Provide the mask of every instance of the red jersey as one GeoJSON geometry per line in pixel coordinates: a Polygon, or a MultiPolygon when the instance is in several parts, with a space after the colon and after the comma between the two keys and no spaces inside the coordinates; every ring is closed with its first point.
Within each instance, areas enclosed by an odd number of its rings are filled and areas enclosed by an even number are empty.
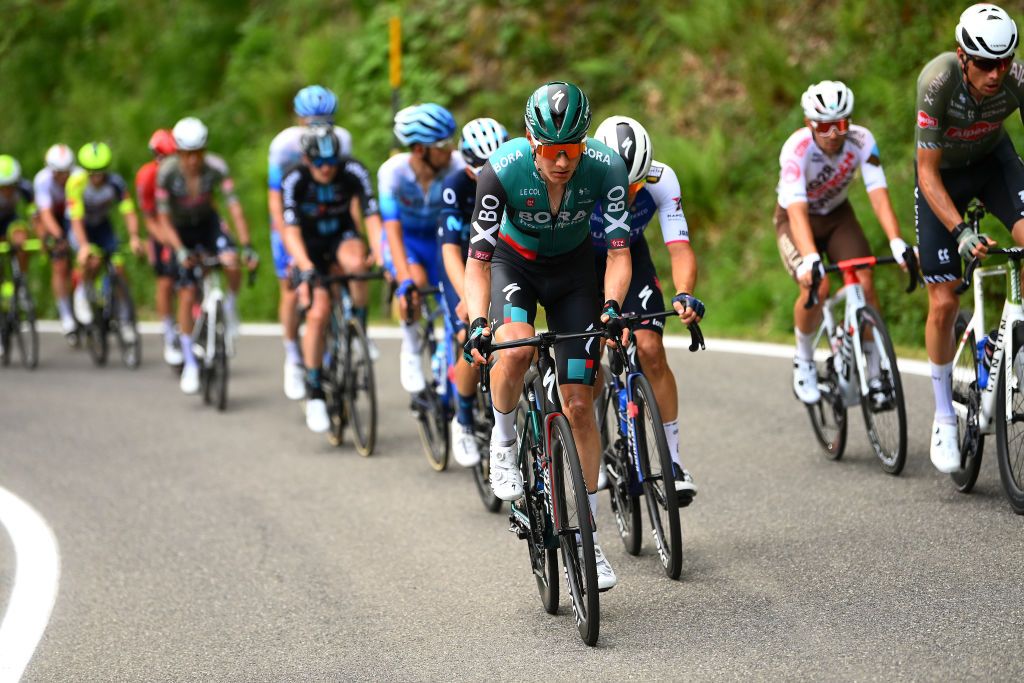
{"type": "Polygon", "coordinates": [[[139,205],[144,214],[151,216],[155,216],[157,212],[157,208],[155,196],[156,181],[159,164],[158,160],[153,160],[143,165],[138,171],[135,178],[135,186],[139,205]]]}

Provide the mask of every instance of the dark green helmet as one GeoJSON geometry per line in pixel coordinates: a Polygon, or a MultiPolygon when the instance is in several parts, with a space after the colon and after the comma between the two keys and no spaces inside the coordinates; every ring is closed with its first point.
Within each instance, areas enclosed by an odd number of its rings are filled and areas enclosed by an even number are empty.
{"type": "Polygon", "coordinates": [[[565,82],[558,81],[547,83],[536,90],[529,99],[526,106],[525,121],[526,129],[537,143],[563,144],[582,141],[586,136],[591,120],[591,113],[587,96],[578,86],[565,82]]]}

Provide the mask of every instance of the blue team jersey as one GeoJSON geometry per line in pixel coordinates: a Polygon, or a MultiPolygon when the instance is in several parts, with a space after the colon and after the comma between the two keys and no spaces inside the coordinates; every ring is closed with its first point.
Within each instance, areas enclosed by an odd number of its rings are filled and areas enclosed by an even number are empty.
{"type": "Polygon", "coordinates": [[[474,207],[477,183],[463,168],[449,174],[444,180],[442,187],[442,205],[437,224],[437,240],[439,244],[455,244],[460,246],[464,260],[468,255],[470,224],[474,207]]]}
{"type": "Polygon", "coordinates": [[[452,154],[449,166],[433,180],[426,193],[417,181],[414,173],[409,164],[410,153],[402,153],[389,158],[378,170],[378,195],[382,221],[396,220],[401,223],[403,235],[407,237],[434,239],[438,216],[443,204],[442,195],[442,185],[446,174],[465,167],[460,154],[452,154]]]}

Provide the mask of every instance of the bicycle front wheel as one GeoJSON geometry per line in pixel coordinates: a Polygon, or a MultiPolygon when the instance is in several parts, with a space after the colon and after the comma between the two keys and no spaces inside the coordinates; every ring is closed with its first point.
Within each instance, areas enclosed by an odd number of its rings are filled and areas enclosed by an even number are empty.
{"type": "Polygon", "coordinates": [[[377,434],[377,405],[373,364],[370,356],[368,340],[360,322],[354,318],[349,320],[345,337],[347,351],[345,355],[347,366],[345,392],[347,414],[353,425],[355,436],[354,444],[358,453],[366,458],[373,453],[377,434]]]}
{"type": "Polygon", "coordinates": [[[17,284],[15,300],[17,311],[15,334],[22,364],[27,369],[35,369],[38,365],[38,351],[39,345],[36,321],[35,306],[26,282],[22,281],[17,284]]]}
{"type": "Polygon", "coordinates": [[[339,305],[335,304],[327,334],[327,347],[329,361],[325,369],[325,380],[323,387],[331,423],[328,438],[330,444],[339,448],[343,443],[344,432],[349,420],[346,404],[347,381],[344,339],[344,334],[342,326],[343,316],[339,305]]]}
{"type": "Polygon", "coordinates": [[[818,380],[818,385],[821,397],[817,403],[806,405],[815,435],[827,458],[833,460],[839,460],[844,453],[847,437],[847,411],[840,387],[831,344],[831,337],[823,326],[819,330],[814,354],[818,380]]]}
{"type": "Polygon", "coordinates": [[[567,419],[561,414],[550,422],[551,455],[554,470],[553,493],[559,540],[568,588],[579,634],[586,644],[593,646],[598,639],[600,619],[596,564],[594,552],[594,527],[586,488],[577,451],[567,419]]]}
{"type": "Polygon", "coordinates": [[[635,476],[631,460],[628,456],[627,446],[628,440],[620,430],[621,420],[618,409],[618,399],[609,368],[604,366],[605,384],[596,402],[598,431],[601,445],[601,461],[606,473],[611,508],[615,517],[619,534],[627,553],[634,556],[639,554],[642,546],[642,521],[640,496],[634,489],[635,476]]]}
{"type": "Polygon", "coordinates": [[[869,394],[861,398],[861,407],[870,442],[883,470],[892,475],[899,475],[905,464],[907,447],[905,403],[901,379],[893,346],[886,327],[879,313],[872,306],[867,305],[858,312],[862,350],[866,343],[873,341],[873,358],[868,353],[867,364],[869,394]]]}
{"type": "MultiPolygon", "coordinates": [[[[491,512],[497,512],[501,509],[503,501],[494,494],[489,482],[489,451],[490,437],[494,424],[493,411],[489,393],[484,393],[478,383],[476,393],[474,415],[474,436],[478,450],[481,456],[480,461],[472,470],[474,480],[478,493],[485,508],[491,512]]],[[[522,423],[517,413],[517,432],[521,437],[524,433],[522,423]]],[[[521,404],[519,411],[525,410],[525,404],[521,404]]],[[[557,610],[557,598],[555,602],[557,610]]]]}
{"type": "Polygon", "coordinates": [[[450,450],[450,434],[448,426],[447,409],[438,391],[440,381],[446,381],[446,378],[434,378],[431,372],[431,361],[437,345],[436,340],[430,335],[421,344],[424,372],[427,379],[426,388],[413,398],[413,403],[417,416],[417,424],[424,452],[428,462],[435,471],[442,471],[447,468],[450,450]]]}
{"type": "Polygon", "coordinates": [[[952,392],[954,408],[957,415],[958,438],[961,457],[961,470],[950,475],[957,489],[963,493],[969,493],[976,482],[981,466],[984,444],[984,438],[979,425],[981,394],[978,385],[976,350],[977,346],[974,332],[969,328],[971,317],[970,311],[960,311],[954,326],[955,339],[961,340],[954,364],[952,378],[952,392]]]}
{"type": "Polygon", "coordinates": [[[227,351],[226,332],[226,322],[222,305],[218,303],[216,308],[215,339],[215,352],[211,367],[211,373],[210,382],[212,386],[214,403],[219,411],[225,411],[227,406],[229,369],[227,351]]]}
{"type": "Polygon", "coordinates": [[[141,362],[141,338],[138,333],[135,307],[126,283],[121,277],[114,277],[112,291],[112,308],[111,319],[115,328],[122,360],[126,367],[133,369],[138,368],[141,362]]]}
{"type": "Polygon", "coordinates": [[[553,521],[548,513],[549,492],[544,482],[543,466],[536,456],[543,451],[537,442],[537,434],[528,422],[530,411],[529,404],[525,396],[520,399],[517,409],[516,417],[519,451],[522,455],[520,463],[524,484],[524,497],[512,505],[525,507],[530,525],[530,535],[526,536],[532,568],[543,607],[547,613],[554,614],[558,612],[559,598],[558,547],[553,521]]]}
{"type": "Polygon", "coordinates": [[[1004,345],[1004,363],[1008,364],[1000,370],[997,388],[996,415],[995,413],[997,449],[1000,477],[1012,509],[1017,514],[1024,514],[1024,323],[1019,322],[1013,326],[1012,343],[1004,345]],[[1006,379],[1009,374],[1009,387],[1006,379]]]}

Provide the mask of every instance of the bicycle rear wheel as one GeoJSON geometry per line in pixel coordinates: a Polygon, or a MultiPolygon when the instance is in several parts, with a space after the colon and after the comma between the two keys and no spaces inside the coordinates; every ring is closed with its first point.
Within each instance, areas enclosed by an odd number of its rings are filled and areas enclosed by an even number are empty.
{"type": "Polygon", "coordinates": [[[346,413],[353,425],[355,436],[354,445],[360,455],[367,457],[373,453],[377,434],[377,406],[373,364],[369,351],[369,344],[361,324],[356,318],[349,319],[345,335],[346,353],[346,378],[345,390],[346,413]]]}
{"type": "Polygon", "coordinates": [[[17,280],[14,300],[17,312],[15,334],[22,364],[26,369],[35,369],[38,365],[38,355],[39,345],[36,322],[35,306],[25,280],[17,280]]]}
{"type": "Polygon", "coordinates": [[[425,389],[413,398],[413,403],[417,416],[417,424],[424,452],[428,462],[435,471],[442,471],[447,468],[450,451],[450,434],[448,426],[448,411],[446,406],[438,392],[439,382],[448,380],[444,377],[440,378],[433,377],[431,370],[431,361],[438,344],[432,335],[423,335],[427,338],[421,342],[421,355],[423,359],[424,373],[427,380],[425,389]]]}
{"type": "Polygon", "coordinates": [[[906,423],[906,411],[901,378],[892,342],[885,325],[879,313],[871,305],[867,305],[858,312],[862,348],[865,343],[873,339],[874,353],[878,355],[879,369],[877,377],[868,377],[870,394],[861,398],[861,407],[870,442],[883,470],[892,475],[899,475],[905,465],[907,448],[906,423]]]}
{"type": "Polygon", "coordinates": [[[587,645],[594,645],[598,639],[600,619],[596,564],[593,538],[594,528],[587,491],[571,430],[565,415],[559,415],[550,422],[550,444],[553,467],[553,494],[559,540],[568,588],[579,634],[587,645]]]}
{"type": "Polygon", "coordinates": [[[215,335],[215,352],[211,367],[211,374],[210,383],[212,387],[214,403],[219,411],[225,411],[227,406],[229,365],[228,364],[226,335],[227,331],[222,304],[218,301],[216,310],[215,335]]]}
{"type": "Polygon", "coordinates": [[[977,347],[974,331],[969,328],[971,317],[970,311],[960,311],[954,326],[955,339],[962,340],[954,364],[952,378],[952,392],[954,408],[957,415],[958,438],[960,446],[961,462],[962,469],[949,475],[957,489],[963,493],[969,493],[976,482],[980,469],[984,446],[984,436],[981,432],[979,422],[981,396],[978,386],[977,363],[976,351],[977,347]]]}
{"type": "Polygon", "coordinates": [[[618,411],[618,399],[607,364],[604,369],[605,383],[596,402],[598,431],[602,450],[601,462],[606,471],[611,509],[615,517],[619,534],[627,553],[634,556],[639,554],[642,547],[642,519],[640,497],[634,488],[635,476],[631,460],[628,455],[626,439],[620,429],[620,417],[618,411]]]}
{"type": "Polygon", "coordinates": [[[831,345],[831,337],[823,326],[819,329],[815,347],[815,361],[821,398],[817,403],[806,406],[816,438],[823,449],[828,459],[837,460],[841,458],[845,449],[847,437],[847,410],[841,393],[831,345]]]}
{"type": "MultiPolygon", "coordinates": [[[[550,492],[544,484],[543,465],[537,458],[542,449],[537,443],[535,431],[528,425],[529,405],[525,396],[520,399],[517,409],[516,422],[521,456],[520,463],[524,484],[524,497],[512,505],[526,510],[530,525],[530,535],[526,537],[532,568],[543,607],[548,614],[557,614],[559,603],[558,543],[552,519],[548,513],[546,505],[550,492]]],[[[490,490],[489,482],[484,483],[490,490]]]]}
{"type": "Polygon", "coordinates": [[[141,338],[138,332],[135,308],[130,292],[125,281],[120,276],[113,276],[112,281],[112,291],[111,314],[112,326],[116,332],[122,360],[126,367],[133,369],[138,368],[141,362],[141,338]]]}
{"type": "Polygon", "coordinates": [[[1008,364],[1005,369],[1001,368],[999,374],[995,415],[997,449],[1000,477],[1011,507],[1016,514],[1024,514],[1024,322],[1014,325],[1010,344],[1004,345],[1004,363],[1008,364]],[[1007,377],[1009,369],[1010,387],[1006,387],[1007,377]],[[1008,407],[1012,410],[1007,417],[1008,407]],[[1011,403],[1007,407],[1008,396],[1011,403]]]}
{"type": "Polygon", "coordinates": [[[91,358],[96,366],[102,366],[106,364],[109,351],[109,345],[107,333],[107,328],[108,322],[103,311],[98,311],[94,310],[94,319],[92,323],[87,326],[87,346],[91,358]]]}
{"type": "Polygon", "coordinates": [[[673,476],[673,463],[669,450],[661,416],[651,387],[646,377],[638,376],[633,379],[633,402],[636,407],[636,457],[643,473],[643,487],[659,558],[668,577],[678,579],[681,573],[683,554],[682,532],[679,516],[679,504],[673,476]]]}
{"type": "MultiPolygon", "coordinates": [[[[489,449],[490,437],[494,424],[493,411],[489,393],[484,393],[478,384],[476,392],[474,416],[474,436],[478,450],[481,455],[480,461],[472,470],[474,480],[478,493],[485,508],[491,512],[497,512],[501,509],[503,501],[494,494],[489,482],[489,449]]],[[[517,414],[517,432],[521,438],[524,433],[517,414]]],[[[557,610],[557,598],[555,602],[557,610]]]]}

